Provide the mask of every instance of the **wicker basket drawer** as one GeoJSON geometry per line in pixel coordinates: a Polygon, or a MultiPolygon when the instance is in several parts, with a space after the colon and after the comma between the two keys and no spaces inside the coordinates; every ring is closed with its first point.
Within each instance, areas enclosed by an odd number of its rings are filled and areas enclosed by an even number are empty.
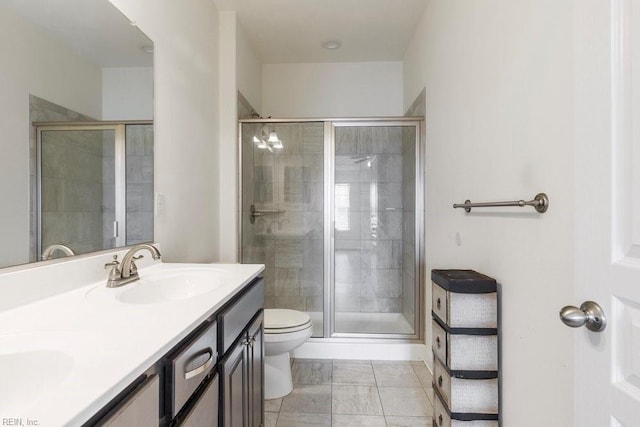
{"type": "Polygon", "coordinates": [[[444,329],[436,320],[432,320],[432,327],[433,332],[432,345],[432,349],[437,358],[448,366],[450,370],[498,371],[498,339],[497,335],[479,335],[451,334],[444,329]]]}
{"type": "Polygon", "coordinates": [[[469,379],[452,377],[439,360],[435,358],[434,363],[434,387],[442,397],[445,405],[449,408],[450,412],[456,413],[498,414],[498,378],[484,379],[469,379]]]}

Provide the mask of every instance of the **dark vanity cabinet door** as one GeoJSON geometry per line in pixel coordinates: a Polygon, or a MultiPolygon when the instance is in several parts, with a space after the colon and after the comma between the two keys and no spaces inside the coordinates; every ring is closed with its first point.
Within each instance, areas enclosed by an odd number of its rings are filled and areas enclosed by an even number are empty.
{"type": "Polygon", "coordinates": [[[264,351],[263,314],[262,311],[254,320],[248,329],[248,335],[250,344],[247,348],[249,355],[249,373],[248,377],[249,383],[249,403],[248,401],[250,426],[257,427],[264,425],[263,415],[264,397],[264,374],[263,369],[264,351]]]}
{"type": "Polygon", "coordinates": [[[246,332],[243,332],[242,336],[232,348],[229,352],[221,368],[221,373],[223,385],[222,400],[223,414],[222,425],[225,427],[244,427],[249,426],[248,413],[248,373],[249,363],[247,350],[249,341],[246,332]]]}
{"type": "Polygon", "coordinates": [[[242,338],[238,341],[229,353],[222,365],[223,397],[223,427],[259,427],[263,425],[263,407],[264,403],[263,396],[264,375],[263,371],[264,349],[263,320],[263,312],[260,311],[242,334],[242,338]]]}

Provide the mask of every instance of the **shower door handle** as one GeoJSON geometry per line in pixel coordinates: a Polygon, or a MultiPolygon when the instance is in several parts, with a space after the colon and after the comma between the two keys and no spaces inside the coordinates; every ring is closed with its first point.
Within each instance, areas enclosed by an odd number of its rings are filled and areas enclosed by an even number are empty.
{"type": "Polygon", "coordinates": [[[256,210],[255,205],[251,205],[250,207],[250,211],[249,215],[250,219],[250,223],[252,224],[255,222],[255,218],[258,217],[269,215],[273,215],[282,214],[286,212],[285,210],[256,210]]]}

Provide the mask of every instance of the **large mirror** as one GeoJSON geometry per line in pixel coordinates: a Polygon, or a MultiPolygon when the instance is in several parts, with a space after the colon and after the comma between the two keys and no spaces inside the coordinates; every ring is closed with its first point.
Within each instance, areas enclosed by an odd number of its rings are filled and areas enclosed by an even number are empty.
{"type": "Polygon", "coordinates": [[[153,240],[153,42],[107,0],[0,0],[0,94],[0,201],[0,268],[66,256],[76,255],[153,240]]]}

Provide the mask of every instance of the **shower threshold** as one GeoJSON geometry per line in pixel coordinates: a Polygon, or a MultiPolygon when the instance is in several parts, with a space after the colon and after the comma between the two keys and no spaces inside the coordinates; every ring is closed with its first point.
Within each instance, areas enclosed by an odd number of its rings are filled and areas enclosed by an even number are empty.
{"type": "MultiPolygon", "coordinates": [[[[415,333],[413,328],[402,313],[380,313],[358,312],[335,312],[335,318],[336,332],[343,333],[372,334],[404,334],[411,335],[415,333]]],[[[313,333],[312,337],[323,337],[323,312],[307,312],[313,321],[313,333]]]]}

